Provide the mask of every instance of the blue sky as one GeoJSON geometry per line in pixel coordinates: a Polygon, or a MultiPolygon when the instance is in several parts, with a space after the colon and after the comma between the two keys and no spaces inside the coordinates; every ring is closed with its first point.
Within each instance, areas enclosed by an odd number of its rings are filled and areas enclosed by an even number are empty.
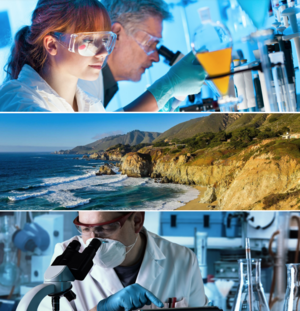
{"type": "Polygon", "coordinates": [[[142,131],[163,132],[180,123],[193,119],[209,115],[210,114],[186,113],[175,113],[171,114],[159,113],[117,113],[95,114],[54,114],[50,113],[36,114],[25,113],[21,114],[0,114],[0,152],[48,151],[54,151],[60,149],[67,149],[75,147],[79,145],[84,145],[105,137],[120,134],[124,134],[137,129],[142,131]]]}

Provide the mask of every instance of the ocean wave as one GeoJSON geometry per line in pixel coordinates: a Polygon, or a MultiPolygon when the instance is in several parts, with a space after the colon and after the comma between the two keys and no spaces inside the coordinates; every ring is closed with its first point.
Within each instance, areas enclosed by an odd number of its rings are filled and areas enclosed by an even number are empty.
{"type": "Polygon", "coordinates": [[[96,171],[94,171],[84,175],[79,175],[71,177],[52,178],[49,179],[45,182],[40,184],[27,187],[23,187],[23,189],[35,188],[42,187],[46,187],[55,186],[57,185],[69,183],[86,179],[97,176],[95,175],[96,171]]]}
{"type": "Polygon", "coordinates": [[[49,194],[50,194],[53,192],[48,190],[46,191],[44,191],[35,193],[31,193],[15,196],[10,196],[7,198],[11,201],[15,201],[24,200],[37,197],[42,196],[49,194]]]}
{"type": "Polygon", "coordinates": [[[152,181],[151,180],[150,178],[125,178],[127,179],[120,181],[123,183],[115,183],[114,186],[119,187],[123,186],[126,187],[133,187],[142,186],[147,184],[152,181]]]}
{"type": "Polygon", "coordinates": [[[192,187],[184,185],[176,184],[155,184],[157,183],[149,185],[149,186],[153,187],[166,187],[164,188],[170,187],[174,189],[184,191],[184,193],[180,193],[173,198],[165,200],[149,201],[143,203],[145,209],[158,210],[174,210],[180,207],[193,200],[197,199],[199,192],[198,190],[192,187]]]}
{"type": "Polygon", "coordinates": [[[84,200],[80,200],[66,204],[65,203],[63,207],[68,208],[72,208],[88,204],[89,202],[90,204],[90,199],[86,199],[84,200]]]}

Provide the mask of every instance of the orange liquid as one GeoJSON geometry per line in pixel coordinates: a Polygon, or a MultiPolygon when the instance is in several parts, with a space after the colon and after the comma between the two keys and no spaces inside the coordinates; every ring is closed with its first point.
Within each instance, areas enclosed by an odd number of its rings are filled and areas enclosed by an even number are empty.
{"type": "MultiPolygon", "coordinates": [[[[199,61],[205,70],[210,76],[222,74],[230,72],[230,68],[232,55],[232,47],[212,52],[199,53],[196,55],[199,61]]],[[[230,76],[216,79],[212,80],[216,86],[219,90],[222,95],[227,95],[229,87],[230,76]]]]}

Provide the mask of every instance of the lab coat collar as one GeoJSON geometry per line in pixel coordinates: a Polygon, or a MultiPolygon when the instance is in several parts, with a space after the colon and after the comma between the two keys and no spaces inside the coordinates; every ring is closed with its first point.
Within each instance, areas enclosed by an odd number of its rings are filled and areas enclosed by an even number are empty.
{"type": "MultiPolygon", "coordinates": [[[[166,258],[158,246],[155,242],[154,235],[143,228],[141,232],[145,235],[147,239],[147,243],[144,256],[140,270],[138,274],[136,282],[142,286],[148,288],[150,288],[155,279],[160,275],[164,268],[160,265],[160,261],[166,258]]],[[[114,269],[110,268],[110,269],[103,268],[94,264],[89,274],[102,285],[101,286],[107,290],[111,294],[115,293],[120,290],[124,288],[116,273],[114,269]]]]}
{"type": "Polygon", "coordinates": [[[141,231],[141,233],[145,234],[147,239],[147,244],[145,252],[149,252],[149,254],[152,258],[154,260],[164,260],[166,257],[156,243],[154,238],[155,236],[155,234],[151,233],[149,233],[147,229],[144,226],[141,231]]]}
{"type": "MultiPolygon", "coordinates": [[[[74,112],[73,108],[72,108],[68,102],[57,94],[55,90],[53,90],[49,84],[29,65],[25,64],[22,69],[17,80],[25,84],[32,89],[33,89],[43,97],[50,99],[54,102],[60,102],[68,112],[74,112]]],[[[98,111],[94,108],[98,106],[98,99],[92,97],[87,94],[81,89],[77,85],[76,96],[79,113],[80,112],[98,111]]]]}

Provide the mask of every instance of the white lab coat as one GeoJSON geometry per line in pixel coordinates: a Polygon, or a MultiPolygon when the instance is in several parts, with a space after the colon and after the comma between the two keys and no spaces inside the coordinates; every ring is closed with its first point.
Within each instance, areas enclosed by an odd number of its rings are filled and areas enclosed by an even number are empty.
{"type": "Polygon", "coordinates": [[[102,70],[101,69],[99,76],[96,81],[78,80],[78,86],[83,90],[92,96],[99,99],[103,104],[104,102],[104,86],[102,70]]]}
{"type": "MultiPolygon", "coordinates": [[[[204,306],[207,302],[202,279],[196,256],[192,251],[187,248],[168,241],[150,232],[149,233],[144,227],[142,232],[146,235],[147,243],[145,253],[140,270],[138,274],[136,282],[153,293],[167,306],[168,298],[173,297],[177,297],[176,307],[191,307],[204,306]]],[[[106,269],[95,264],[82,282],[77,281],[73,282],[73,290],[76,294],[77,298],[71,305],[65,298],[61,298],[61,310],[67,311],[71,310],[82,311],[88,311],[97,305],[99,301],[112,295],[124,288],[118,277],[113,269],[106,269]]],[[[75,239],[81,243],[80,253],[84,250],[85,246],[81,237],[76,236],[71,239],[62,243],[56,245],[52,261],[63,252],[71,241],[75,239]]],[[[51,301],[49,297],[46,297],[39,306],[38,311],[42,311],[51,310],[51,301]]],[[[143,308],[144,309],[150,309],[157,308],[154,304],[143,308]]]]}
{"type": "MultiPolygon", "coordinates": [[[[21,111],[26,112],[74,112],[73,108],[68,104],[66,100],[59,96],[35,70],[30,65],[24,65],[19,75],[18,79],[9,81],[3,84],[0,88],[0,111],[11,112],[21,111]]],[[[102,102],[98,99],[93,97],[84,91],[79,87],[77,87],[76,96],[78,108],[79,112],[105,112],[102,102]]]]}

